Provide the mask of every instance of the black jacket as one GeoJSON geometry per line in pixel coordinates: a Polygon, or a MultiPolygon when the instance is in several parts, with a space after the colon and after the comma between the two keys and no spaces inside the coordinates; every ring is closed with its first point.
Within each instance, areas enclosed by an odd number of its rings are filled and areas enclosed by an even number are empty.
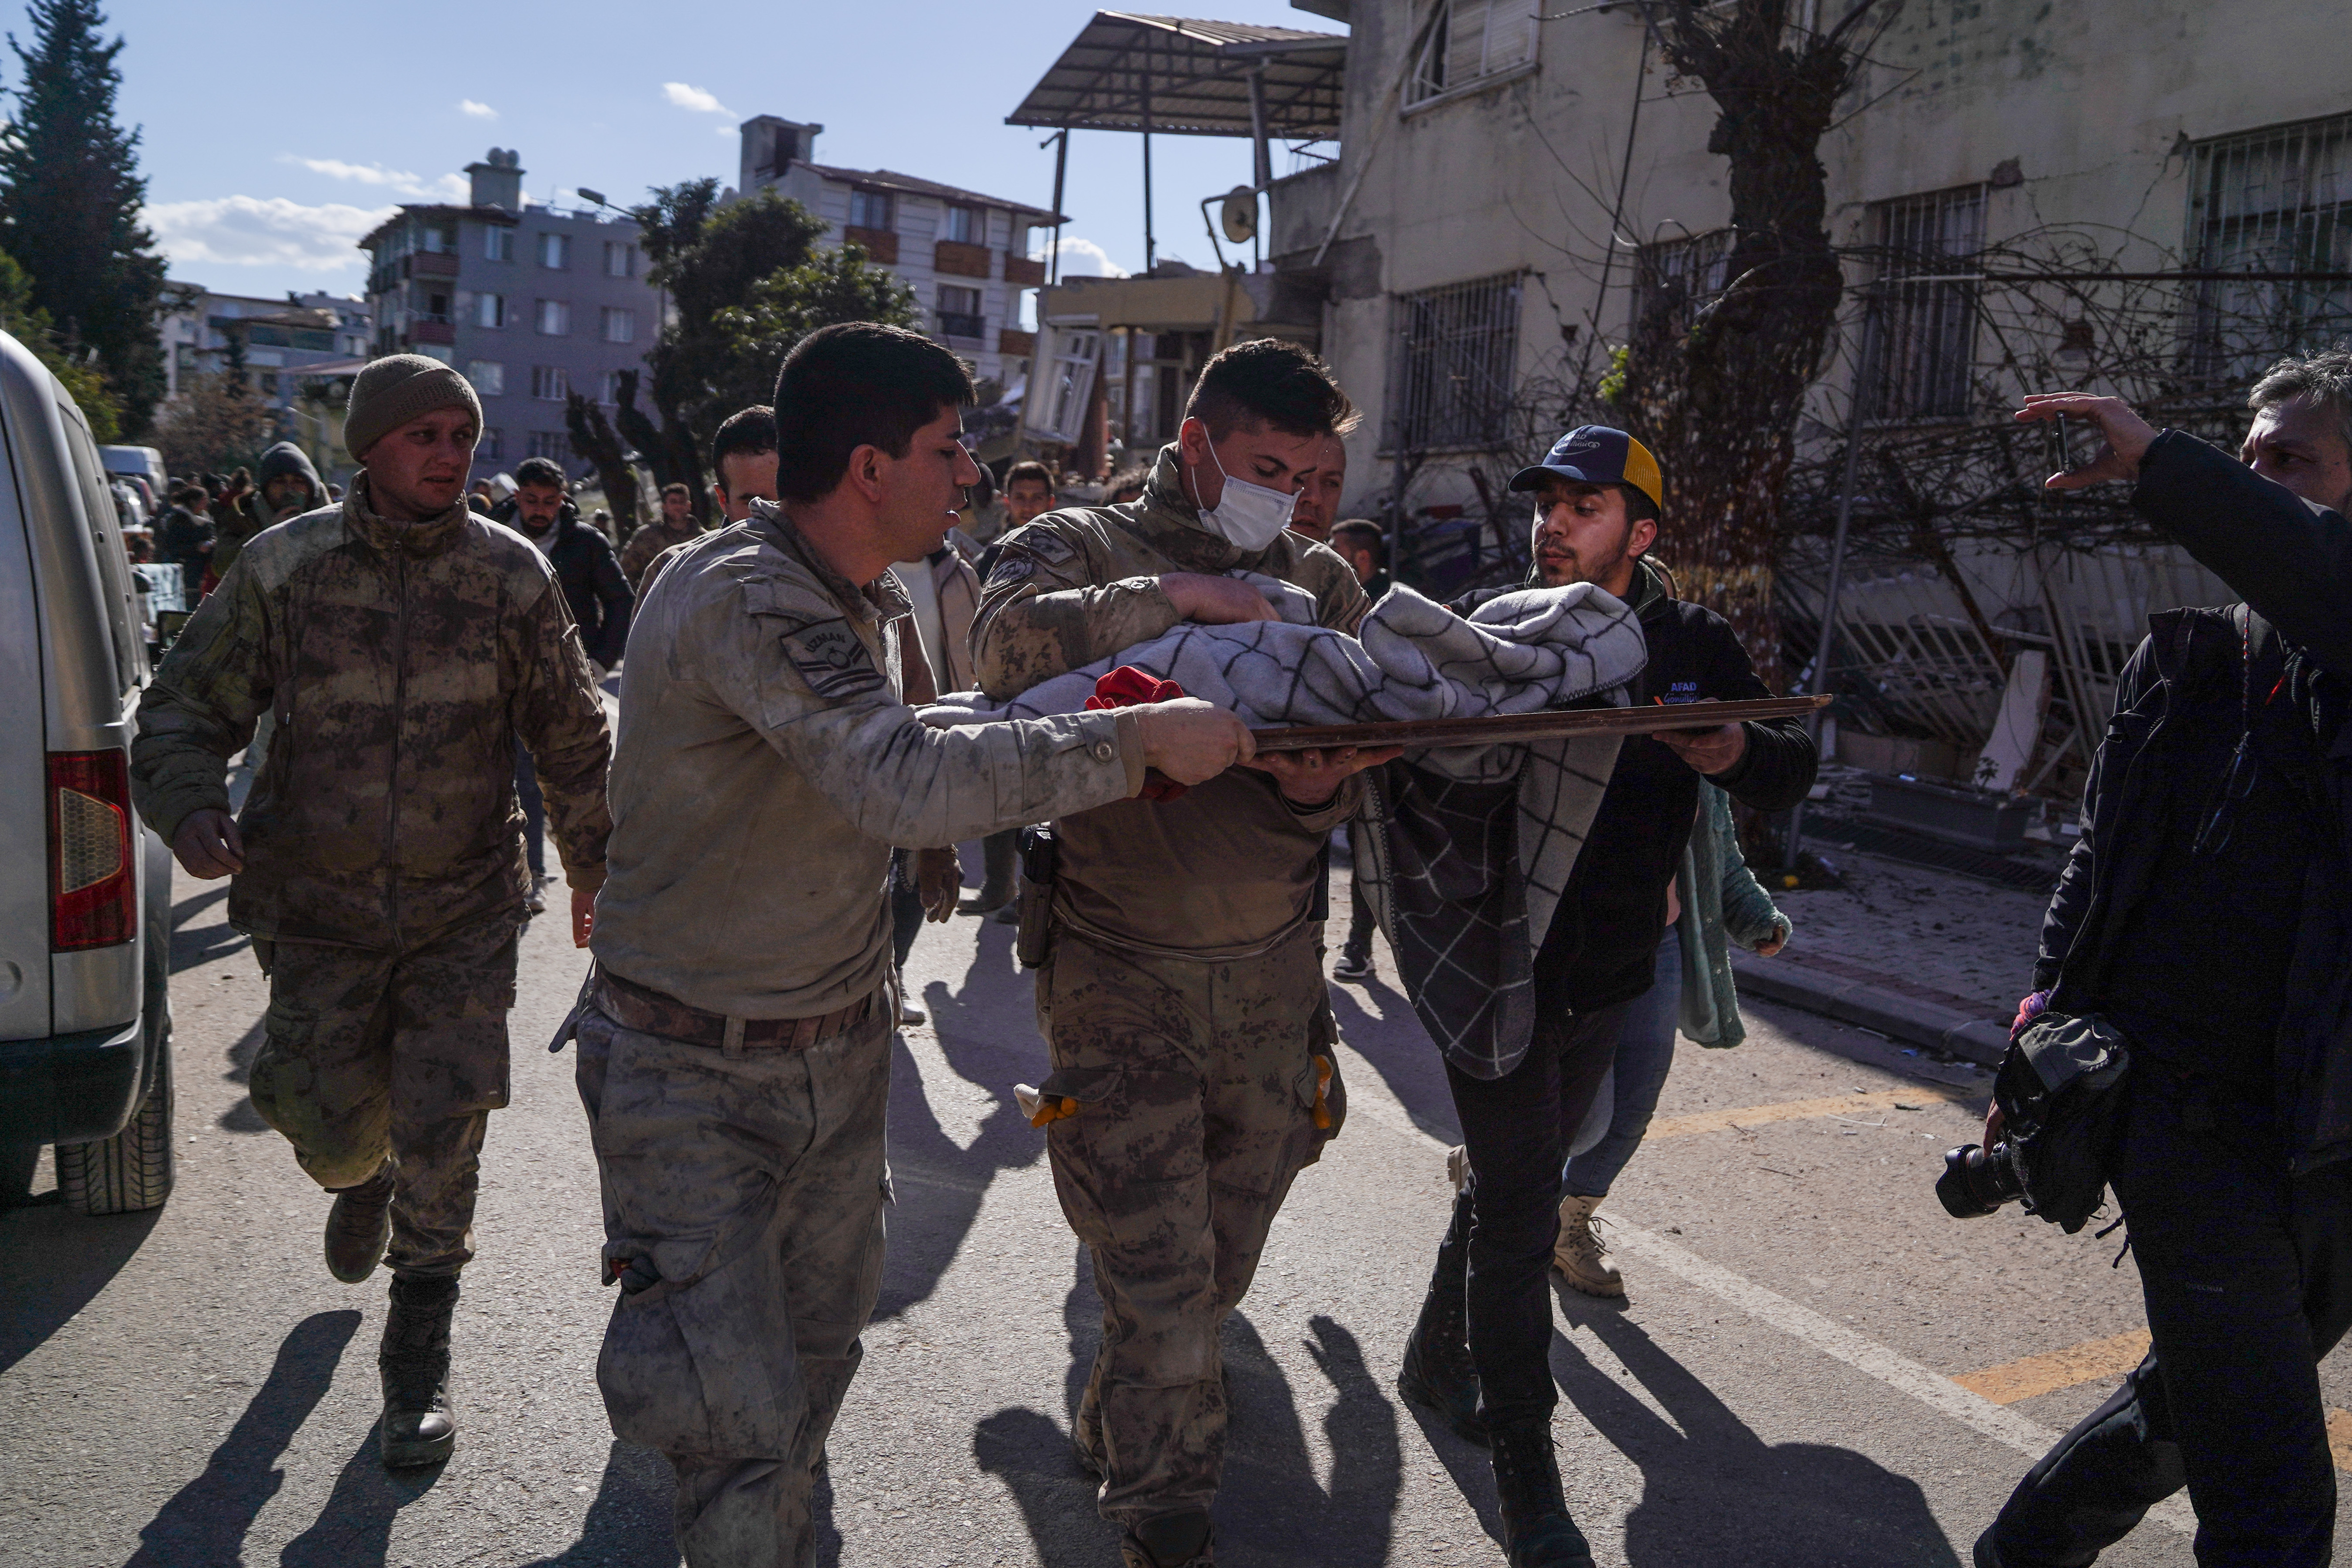
{"type": "MultiPolygon", "coordinates": [[[[2301,661],[2311,731],[2308,756],[2316,779],[2312,871],[2305,877],[2274,1059],[2275,1113],[2292,1166],[2299,1173],[2352,1154],[2352,732],[2341,721],[2352,687],[2352,526],[2340,512],[2315,510],[2212,447],[2178,431],[2165,431],[2143,459],[2135,508],[2231,586],[2284,643],[2289,662],[2301,661]]],[[[2073,1011],[2099,992],[2129,910],[2149,881],[2156,834],[2136,827],[2163,797],[2168,736],[2181,730],[2240,725],[2242,637],[2230,611],[2189,608],[2160,613],[2124,673],[2115,715],[2091,772],[2081,829],[2047,915],[2033,981],[2059,1011],[2073,1011]]],[[[2180,931],[2184,963],[2199,939],[2195,930],[2180,931]]],[[[2202,781],[2173,795],[2200,797],[2202,781]]]]}
{"type": "MultiPolygon", "coordinates": [[[[1677,871],[1696,816],[1700,775],[1661,742],[1648,736],[1627,737],[1584,846],[1535,962],[1536,1003],[1539,1018],[1596,1010],[1644,994],[1654,980],[1655,950],[1664,931],[1666,888],[1677,871]]],[[[1648,647],[1648,661],[1630,691],[1636,704],[1754,700],[1771,696],[1728,623],[1704,606],[1673,597],[1644,561],[1631,596],[1648,647]]],[[[1710,779],[1742,804],[1768,812],[1787,809],[1804,798],[1817,775],[1818,750],[1801,720],[1746,722],[1748,747],[1733,768],[1710,779]]],[[[1503,590],[1486,590],[1454,602],[1463,613],[1503,590]]]]}
{"type": "Polygon", "coordinates": [[[545,554],[558,580],[589,658],[608,668],[621,662],[635,597],[621,570],[614,546],[603,533],[581,519],[572,501],[564,500],[552,525],[542,534],[535,536],[519,523],[519,508],[511,497],[492,512],[493,519],[520,532],[545,554]]]}

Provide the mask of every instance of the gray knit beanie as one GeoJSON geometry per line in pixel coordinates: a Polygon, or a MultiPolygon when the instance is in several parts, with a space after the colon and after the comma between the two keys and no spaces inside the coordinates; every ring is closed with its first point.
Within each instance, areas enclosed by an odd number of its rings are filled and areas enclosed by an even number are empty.
{"type": "Polygon", "coordinates": [[[368,450],[383,436],[433,410],[446,406],[463,406],[472,413],[478,430],[482,423],[482,408],[472,385],[452,367],[425,355],[404,353],[375,360],[365,366],[352,382],[344,430],[344,447],[362,462],[368,450]]]}

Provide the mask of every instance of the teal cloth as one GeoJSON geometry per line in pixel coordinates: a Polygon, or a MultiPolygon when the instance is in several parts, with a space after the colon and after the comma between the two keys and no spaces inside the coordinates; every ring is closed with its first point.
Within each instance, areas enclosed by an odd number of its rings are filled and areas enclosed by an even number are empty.
{"type": "Polygon", "coordinates": [[[1683,975],[1679,1031],[1697,1045],[1713,1047],[1734,1047],[1745,1038],[1727,944],[1733,940],[1752,952],[1777,938],[1785,942],[1793,928],[1748,868],[1740,850],[1727,792],[1703,781],[1700,809],[1677,876],[1683,975]]]}

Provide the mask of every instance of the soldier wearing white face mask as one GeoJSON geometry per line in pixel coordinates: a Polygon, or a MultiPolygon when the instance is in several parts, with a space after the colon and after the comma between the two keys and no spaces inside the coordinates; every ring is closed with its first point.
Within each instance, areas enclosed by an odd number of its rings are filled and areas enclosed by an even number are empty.
{"type": "MultiPolygon", "coordinates": [[[[1100,1511],[1123,1527],[1128,1568],[1172,1568],[1212,1561],[1208,1510],[1216,1488],[1225,1420],[1217,1329],[1247,1288],[1272,1221],[1294,1177],[1337,1130],[1341,1116],[1317,908],[1323,844],[1362,801],[1360,771],[1393,752],[1266,755],[1171,799],[1123,803],[1058,819],[1051,952],[1037,980],[1039,1015],[1054,1059],[1039,1110],[1066,1217],[1090,1249],[1105,1310],[1104,1336],[1074,1434],[1080,1457],[1101,1478],[1100,1511]]],[[[1184,619],[1212,625],[1275,617],[1263,595],[1228,573],[1251,572],[1292,582],[1314,595],[1319,624],[1353,633],[1369,604],[1351,569],[1330,549],[1286,530],[1302,481],[1356,415],[1323,364],[1293,344],[1261,340],[1231,347],[1202,368],[1177,442],[1160,452],[1140,502],[1051,512],[1006,537],[972,631],[980,688],[999,700],[1164,633],[1184,619]]]]}

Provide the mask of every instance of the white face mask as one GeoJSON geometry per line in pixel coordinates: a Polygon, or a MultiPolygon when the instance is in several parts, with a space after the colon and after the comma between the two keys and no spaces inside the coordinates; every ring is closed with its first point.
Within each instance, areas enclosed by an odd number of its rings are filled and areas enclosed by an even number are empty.
{"type": "Polygon", "coordinates": [[[1226,475],[1211,445],[1210,455],[1224,482],[1220,501],[1213,509],[1202,509],[1200,515],[1212,530],[1246,552],[1262,551],[1276,540],[1291,521],[1298,497],[1297,493],[1279,491],[1226,475]]]}

